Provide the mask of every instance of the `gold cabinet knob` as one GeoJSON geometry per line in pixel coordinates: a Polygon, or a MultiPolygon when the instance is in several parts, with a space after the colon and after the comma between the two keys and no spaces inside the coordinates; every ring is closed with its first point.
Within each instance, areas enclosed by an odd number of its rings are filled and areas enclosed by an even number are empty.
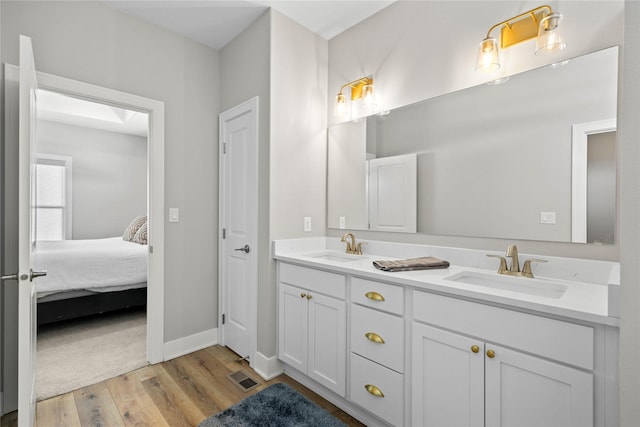
{"type": "Polygon", "coordinates": [[[480,349],[478,345],[472,345],[471,347],[471,351],[474,353],[478,353],[480,349]]]}
{"type": "Polygon", "coordinates": [[[367,391],[368,392],[373,395],[377,397],[381,397],[383,398],[385,397],[383,393],[377,386],[369,384],[368,384],[364,386],[367,391]]]}
{"type": "Polygon", "coordinates": [[[487,357],[492,358],[496,357],[495,356],[495,351],[491,350],[488,350],[486,353],[487,357]]]}
{"type": "Polygon", "coordinates": [[[375,343],[381,344],[385,344],[385,342],[383,338],[379,335],[375,333],[371,332],[369,332],[365,334],[365,337],[369,340],[375,343]]]}
{"type": "Polygon", "coordinates": [[[304,293],[301,293],[300,296],[302,298],[306,297],[308,295],[304,293]]]}
{"type": "Polygon", "coordinates": [[[372,291],[365,293],[365,295],[366,297],[372,300],[377,301],[385,301],[385,298],[380,294],[376,292],[372,291]]]}
{"type": "Polygon", "coordinates": [[[307,294],[306,297],[308,300],[312,299],[312,295],[311,294],[307,294]]]}

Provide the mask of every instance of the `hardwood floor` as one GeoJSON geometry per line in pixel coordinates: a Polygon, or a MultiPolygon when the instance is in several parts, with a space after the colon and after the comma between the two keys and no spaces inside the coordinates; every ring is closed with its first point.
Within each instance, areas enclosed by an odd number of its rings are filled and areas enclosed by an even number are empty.
{"type": "MultiPolygon", "coordinates": [[[[133,426],[168,427],[195,426],[206,418],[275,383],[283,382],[290,385],[349,426],[362,426],[364,425],[313,392],[283,374],[266,383],[249,368],[246,361],[238,362],[236,354],[224,347],[214,346],[160,364],[147,366],[132,372],[37,403],[36,411],[36,427],[106,427],[133,426]],[[227,375],[241,369],[261,384],[246,393],[228,379],[227,375]]],[[[14,412],[2,418],[2,427],[13,427],[17,425],[14,412]]]]}

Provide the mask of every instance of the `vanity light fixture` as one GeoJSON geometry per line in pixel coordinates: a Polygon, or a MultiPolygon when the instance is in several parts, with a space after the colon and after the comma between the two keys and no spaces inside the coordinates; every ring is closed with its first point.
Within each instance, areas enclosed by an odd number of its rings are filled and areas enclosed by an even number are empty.
{"type": "Polygon", "coordinates": [[[374,92],[373,79],[369,77],[364,77],[342,85],[336,97],[335,113],[339,116],[343,116],[350,113],[350,109],[348,109],[346,96],[343,92],[348,86],[351,90],[351,100],[352,102],[360,99],[365,109],[370,109],[375,105],[374,98],[374,92]]]}
{"type": "Polygon", "coordinates": [[[492,26],[487,33],[486,37],[481,43],[479,48],[476,66],[476,71],[492,72],[500,69],[500,50],[521,42],[537,37],[535,54],[539,55],[558,51],[566,48],[566,43],[559,27],[559,22],[562,18],[561,14],[553,11],[549,5],[543,5],[508,19],[492,26]],[[492,30],[502,26],[500,34],[500,48],[498,46],[498,40],[491,36],[492,30]]]}

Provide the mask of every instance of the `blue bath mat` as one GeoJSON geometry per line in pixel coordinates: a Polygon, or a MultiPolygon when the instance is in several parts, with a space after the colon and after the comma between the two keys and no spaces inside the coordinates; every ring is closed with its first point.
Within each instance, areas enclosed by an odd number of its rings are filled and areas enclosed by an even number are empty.
{"type": "Polygon", "coordinates": [[[277,383],[247,398],[227,409],[202,421],[197,427],[294,427],[344,427],[345,425],[319,406],[307,399],[301,394],[286,384],[282,383],[277,383]]]}

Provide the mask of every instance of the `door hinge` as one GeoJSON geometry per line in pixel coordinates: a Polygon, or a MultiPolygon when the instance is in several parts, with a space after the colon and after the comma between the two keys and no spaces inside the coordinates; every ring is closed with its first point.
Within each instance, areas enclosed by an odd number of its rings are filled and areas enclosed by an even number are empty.
{"type": "Polygon", "coordinates": [[[226,316],[225,314],[222,314],[222,322],[223,326],[225,324],[226,316]]]}
{"type": "Polygon", "coordinates": [[[226,142],[223,142],[223,154],[226,154],[227,144],[226,142]]]}
{"type": "Polygon", "coordinates": [[[152,254],[153,254],[153,246],[150,245],[149,248],[149,253],[152,254]]]}
{"type": "Polygon", "coordinates": [[[222,231],[222,238],[225,239],[226,239],[226,228],[223,228],[222,231]]]}

